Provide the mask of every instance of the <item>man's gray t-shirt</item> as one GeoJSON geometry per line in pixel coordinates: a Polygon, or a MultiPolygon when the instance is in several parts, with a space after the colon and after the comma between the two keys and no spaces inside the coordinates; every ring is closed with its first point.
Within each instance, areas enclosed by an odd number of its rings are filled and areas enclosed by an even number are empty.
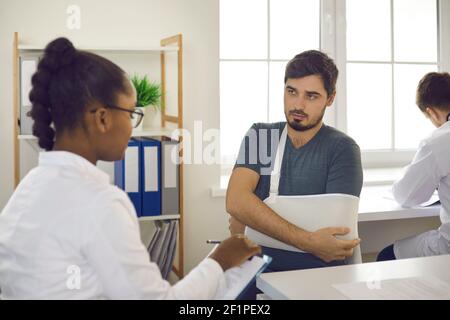
{"type": "MultiPolygon", "coordinates": [[[[279,188],[279,195],[309,195],[331,193],[339,193],[359,196],[361,191],[363,179],[360,150],[355,141],[345,134],[331,127],[323,125],[316,135],[305,145],[297,149],[293,145],[289,137],[287,139],[281,169],[279,188]]],[[[255,191],[256,195],[262,200],[268,197],[270,189],[270,175],[279,141],[286,122],[277,123],[257,123],[250,128],[242,142],[235,168],[242,167],[248,168],[260,174],[260,179],[255,191]]]]}

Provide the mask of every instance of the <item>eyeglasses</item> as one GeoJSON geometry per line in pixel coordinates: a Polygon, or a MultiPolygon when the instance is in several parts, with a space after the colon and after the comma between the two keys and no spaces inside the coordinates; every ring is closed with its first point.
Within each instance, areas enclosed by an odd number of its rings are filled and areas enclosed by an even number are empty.
{"type": "MultiPolygon", "coordinates": [[[[138,127],[140,123],[141,123],[144,116],[144,115],[143,111],[137,108],[136,108],[133,110],[131,110],[116,106],[106,106],[106,108],[114,109],[127,112],[130,113],[130,118],[134,120],[136,116],[136,119],[133,126],[134,128],[138,127]]],[[[91,109],[90,113],[94,113],[98,110],[96,109],[92,110],[91,109]]]]}

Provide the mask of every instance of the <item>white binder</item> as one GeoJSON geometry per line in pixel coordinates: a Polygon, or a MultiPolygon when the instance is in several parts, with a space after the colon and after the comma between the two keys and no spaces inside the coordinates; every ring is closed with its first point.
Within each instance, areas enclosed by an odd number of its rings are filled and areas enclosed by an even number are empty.
{"type": "Polygon", "coordinates": [[[38,57],[21,57],[20,60],[20,134],[27,135],[31,135],[32,131],[33,119],[27,114],[31,109],[31,103],[29,99],[29,95],[32,88],[31,80],[33,75],[36,71],[38,62],[38,57]]]}

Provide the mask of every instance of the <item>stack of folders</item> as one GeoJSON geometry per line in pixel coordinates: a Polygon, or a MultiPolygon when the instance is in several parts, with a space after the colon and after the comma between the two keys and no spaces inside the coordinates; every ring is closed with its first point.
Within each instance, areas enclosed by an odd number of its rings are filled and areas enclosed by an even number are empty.
{"type": "Polygon", "coordinates": [[[176,244],[177,240],[178,220],[172,220],[170,221],[156,221],[156,230],[148,247],[149,256],[151,261],[157,264],[161,272],[162,278],[167,279],[171,270],[171,269],[175,255],[176,244]]]}
{"type": "Polygon", "coordinates": [[[130,139],[124,159],[115,163],[114,180],[116,185],[128,193],[130,199],[135,207],[138,217],[143,216],[172,215],[179,214],[179,142],[166,137],[143,137],[130,139]]]}

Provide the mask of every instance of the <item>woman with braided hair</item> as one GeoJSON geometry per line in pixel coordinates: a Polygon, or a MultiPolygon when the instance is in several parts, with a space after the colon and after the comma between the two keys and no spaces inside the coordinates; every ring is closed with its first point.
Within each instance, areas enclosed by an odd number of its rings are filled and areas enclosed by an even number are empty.
{"type": "Polygon", "coordinates": [[[223,241],[210,257],[204,260],[183,279],[173,286],[163,279],[156,264],[150,262],[148,254],[140,239],[138,222],[134,208],[125,193],[109,183],[109,176],[96,167],[97,160],[116,161],[123,158],[132,130],[131,118],[137,117],[136,126],[143,118],[135,109],[136,93],[126,74],[116,65],[103,57],[76,49],[67,38],[58,38],[47,45],[33,77],[30,98],[32,104],[33,132],[43,150],[39,156],[39,164],[24,177],[0,215],[0,285],[2,298],[13,299],[211,299],[224,281],[223,271],[241,264],[261,249],[242,236],[236,236],[223,241]]]}

